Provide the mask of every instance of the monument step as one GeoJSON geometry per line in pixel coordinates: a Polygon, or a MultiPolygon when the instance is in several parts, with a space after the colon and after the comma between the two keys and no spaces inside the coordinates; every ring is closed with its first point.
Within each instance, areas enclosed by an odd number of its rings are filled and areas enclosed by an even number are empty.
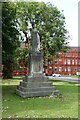
{"type": "Polygon", "coordinates": [[[35,91],[33,92],[40,91],[48,91],[55,90],[55,87],[54,86],[48,87],[39,87],[33,88],[27,87],[27,88],[20,86],[18,86],[17,89],[21,90],[19,91],[27,92],[31,92],[35,91]]]}
{"type": "Polygon", "coordinates": [[[26,78],[23,78],[24,83],[25,82],[29,81],[34,82],[38,82],[43,81],[41,82],[47,81],[45,82],[49,81],[48,77],[42,76],[44,77],[39,76],[41,77],[30,77],[30,76],[26,78]]]}
{"type": "Polygon", "coordinates": [[[34,87],[35,89],[35,86],[39,87],[43,86],[42,87],[44,86],[45,87],[49,86],[48,87],[52,86],[51,82],[20,82],[20,86],[26,87],[30,87],[30,88],[34,87]]]}
{"type": "Polygon", "coordinates": [[[50,91],[37,91],[33,92],[35,91],[31,92],[24,92],[17,89],[16,91],[16,95],[17,94],[24,98],[37,97],[41,96],[40,97],[46,96],[50,96],[51,95],[53,91],[52,90],[50,91]]]}
{"type": "Polygon", "coordinates": [[[39,72],[35,72],[37,73],[34,73],[30,76],[35,77],[44,77],[44,74],[39,72]]]}

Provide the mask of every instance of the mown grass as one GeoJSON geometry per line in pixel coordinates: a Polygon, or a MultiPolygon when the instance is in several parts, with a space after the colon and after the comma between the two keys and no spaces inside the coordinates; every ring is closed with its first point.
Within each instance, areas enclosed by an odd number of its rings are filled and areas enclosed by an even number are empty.
{"type": "Polygon", "coordinates": [[[3,98],[2,103],[3,108],[2,117],[5,118],[78,118],[78,85],[76,83],[60,82],[54,81],[54,83],[53,83],[60,92],[61,94],[60,96],[52,97],[44,97],[28,98],[25,99],[15,94],[16,85],[18,85],[20,81],[19,79],[15,79],[11,80],[10,79],[8,80],[3,80],[2,82],[3,98]]]}

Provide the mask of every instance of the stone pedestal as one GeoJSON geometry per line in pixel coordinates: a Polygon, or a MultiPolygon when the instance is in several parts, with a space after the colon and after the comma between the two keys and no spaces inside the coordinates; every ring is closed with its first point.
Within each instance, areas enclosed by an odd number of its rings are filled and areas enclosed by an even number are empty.
{"type": "Polygon", "coordinates": [[[43,73],[43,60],[42,62],[43,58],[43,57],[41,53],[39,52],[37,53],[30,53],[29,58],[29,67],[28,65],[29,71],[29,76],[32,76],[34,74],[35,75],[39,75],[37,74],[43,73]]]}
{"type": "Polygon", "coordinates": [[[51,83],[48,78],[49,77],[44,76],[43,71],[43,67],[42,54],[40,53],[36,53],[34,54],[35,53],[29,55],[29,72],[28,76],[26,76],[24,77],[22,83],[21,81],[19,86],[17,86],[16,93],[22,97],[26,98],[30,97],[41,96],[47,96],[52,94],[52,93],[55,89],[55,88],[51,83]]]}
{"type": "Polygon", "coordinates": [[[46,77],[42,74],[36,74],[38,75],[28,76],[24,77],[22,83],[21,81],[19,86],[17,86],[16,93],[22,97],[24,98],[35,97],[44,96],[48,96],[52,94],[55,89],[54,85],[53,87],[52,85],[47,77],[46,77]]]}

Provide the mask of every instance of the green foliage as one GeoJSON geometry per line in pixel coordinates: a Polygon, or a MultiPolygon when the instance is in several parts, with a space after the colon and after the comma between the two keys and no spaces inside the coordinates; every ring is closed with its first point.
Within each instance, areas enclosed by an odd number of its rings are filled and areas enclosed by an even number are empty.
{"type": "MultiPolygon", "coordinates": [[[[23,62],[26,67],[28,66],[28,55],[29,51],[28,53],[28,48],[24,48],[24,49],[17,48],[15,52],[15,57],[14,55],[15,62],[20,63],[18,62],[23,62]]],[[[17,68],[17,63],[16,66],[17,68]]],[[[14,65],[14,67],[15,67],[15,66],[14,65]]]]}
{"type": "Polygon", "coordinates": [[[3,73],[4,77],[2,78],[10,78],[12,77],[11,72],[12,74],[12,68],[14,61],[14,54],[15,50],[19,45],[18,34],[19,36],[18,30],[17,30],[15,25],[17,24],[15,23],[16,17],[16,9],[13,5],[13,4],[6,2],[2,4],[2,63],[5,67],[4,66],[3,73]]]}
{"type": "MultiPolygon", "coordinates": [[[[19,18],[20,29],[23,31],[29,30],[28,29],[28,21],[29,23],[29,20],[32,25],[33,28],[34,26],[39,30],[41,39],[41,51],[43,54],[43,56],[46,56],[55,55],[57,51],[65,51],[67,47],[67,42],[68,44],[67,40],[68,36],[67,38],[67,33],[68,33],[65,27],[65,18],[63,14],[53,5],[49,3],[45,4],[44,2],[25,2],[21,3],[23,2],[19,2],[16,4],[17,8],[17,15],[19,18]]],[[[32,28],[29,29],[32,30],[32,28]]]]}
{"type": "MultiPolygon", "coordinates": [[[[3,46],[2,50],[3,60],[2,62],[5,66],[6,68],[7,69],[2,71],[6,74],[6,76],[12,72],[9,70],[14,62],[14,60],[17,60],[14,57],[15,51],[17,47],[19,44],[19,40],[18,38],[21,31],[25,34],[29,29],[30,33],[35,26],[39,31],[41,42],[41,52],[43,53],[44,59],[49,57],[50,56],[55,56],[57,53],[57,51],[66,51],[67,47],[67,43],[68,33],[65,27],[65,18],[63,14],[53,5],[49,3],[46,4],[43,2],[6,2],[2,4],[2,34],[3,40],[2,42],[3,46]],[[29,25],[29,21],[32,26],[32,29],[29,25]]],[[[18,59],[20,62],[20,60],[25,61],[25,52],[27,55],[28,49],[26,53],[24,49],[22,52],[20,51],[18,59]]],[[[25,36],[26,38],[27,41],[27,36],[25,36]]],[[[29,40],[28,42],[30,42],[29,40]]]]}

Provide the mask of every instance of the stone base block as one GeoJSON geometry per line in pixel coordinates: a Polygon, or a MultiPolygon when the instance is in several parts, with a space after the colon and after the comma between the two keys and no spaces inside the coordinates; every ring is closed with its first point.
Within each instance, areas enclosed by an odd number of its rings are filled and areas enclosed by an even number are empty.
{"type": "Polygon", "coordinates": [[[22,83],[21,81],[19,86],[17,86],[16,93],[17,94],[22,97],[25,98],[33,97],[48,96],[52,94],[55,89],[55,86],[52,85],[47,76],[46,78],[44,75],[38,76],[39,75],[34,75],[32,76],[28,76],[24,77],[22,83]]]}

